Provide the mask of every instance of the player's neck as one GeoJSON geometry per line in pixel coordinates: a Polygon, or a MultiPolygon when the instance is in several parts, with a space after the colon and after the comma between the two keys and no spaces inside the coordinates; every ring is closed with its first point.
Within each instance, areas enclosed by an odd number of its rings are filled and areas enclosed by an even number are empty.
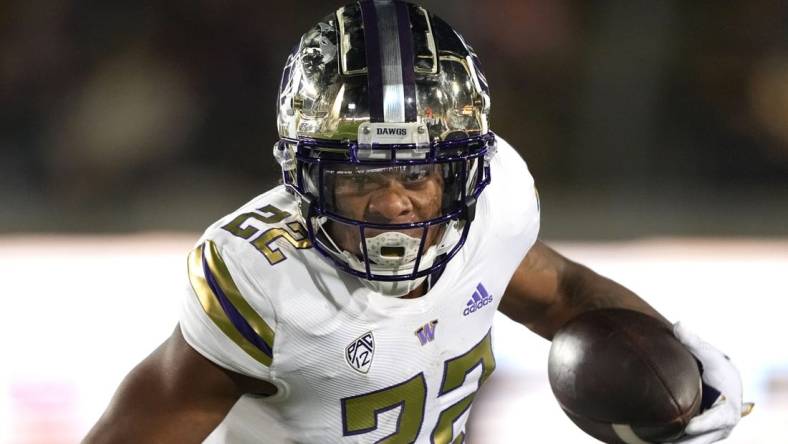
{"type": "Polygon", "coordinates": [[[413,299],[421,297],[427,292],[427,287],[426,282],[420,285],[416,288],[407,294],[401,297],[401,299],[413,299]]]}
{"type": "Polygon", "coordinates": [[[413,290],[400,298],[404,299],[413,299],[421,297],[425,295],[440,278],[445,268],[441,267],[438,271],[434,272],[425,279],[423,283],[413,290]]]}

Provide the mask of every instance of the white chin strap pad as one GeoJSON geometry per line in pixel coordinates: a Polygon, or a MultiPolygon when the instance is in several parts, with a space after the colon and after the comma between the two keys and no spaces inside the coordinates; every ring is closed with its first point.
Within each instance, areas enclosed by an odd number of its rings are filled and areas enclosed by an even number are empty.
{"type": "Polygon", "coordinates": [[[368,258],[374,263],[378,265],[390,267],[398,267],[415,261],[419,251],[420,239],[409,236],[401,232],[395,231],[388,231],[366,239],[367,253],[368,258]]]}
{"type": "MultiPolygon", "coordinates": [[[[371,274],[389,276],[401,276],[413,273],[421,239],[413,237],[398,231],[390,231],[365,239],[371,274]]],[[[437,244],[426,248],[422,255],[419,265],[419,270],[425,270],[432,266],[438,256],[447,252],[459,241],[462,225],[453,221],[446,225],[443,235],[437,244]]],[[[426,275],[412,280],[388,281],[360,279],[366,287],[382,295],[390,297],[402,297],[417,288],[425,281],[426,275]]],[[[354,254],[339,247],[324,228],[325,219],[313,218],[314,223],[330,243],[337,258],[347,263],[352,269],[363,273],[367,271],[365,263],[354,254]]],[[[359,249],[363,252],[363,246],[360,242],[359,249]]]]}
{"type": "MultiPolygon", "coordinates": [[[[413,272],[420,245],[420,239],[409,236],[401,232],[393,231],[379,234],[365,240],[367,245],[367,253],[370,263],[370,271],[375,274],[387,275],[408,274],[413,272]]],[[[369,280],[361,279],[365,286],[376,292],[388,297],[401,297],[409,293],[422,284],[427,276],[423,276],[413,280],[391,281],[369,280]]],[[[435,245],[423,252],[420,263],[420,269],[429,268],[433,263],[437,255],[437,249],[435,245]]],[[[343,250],[343,255],[354,270],[365,271],[365,265],[349,252],[343,250]]]]}

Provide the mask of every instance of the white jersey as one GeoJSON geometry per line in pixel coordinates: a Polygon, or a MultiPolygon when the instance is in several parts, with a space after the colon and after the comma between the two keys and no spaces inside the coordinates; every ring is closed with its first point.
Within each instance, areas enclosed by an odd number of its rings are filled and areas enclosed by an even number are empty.
{"type": "Polygon", "coordinates": [[[210,360],[227,369],[270,382],[279,389],[276,395],[266,398],[243,396],[208,442],[389,443],[461,442],[468,413],[477,389],[496,367],[490,340],[493,315],[515,269],[536,240],[539,227],[538,198],[526,164],[509,144],[498,138],[498,151],[491,164],[491,183],[481,195],[467,241],[423,297],[412,299],[391,298],[370,291],[359,279],[337,269],[310,245],[298,216],[297,202],[281,185],[260,196],[210,227],[189,257],[189,286],[180,325],[187,343],[210,360]]]}

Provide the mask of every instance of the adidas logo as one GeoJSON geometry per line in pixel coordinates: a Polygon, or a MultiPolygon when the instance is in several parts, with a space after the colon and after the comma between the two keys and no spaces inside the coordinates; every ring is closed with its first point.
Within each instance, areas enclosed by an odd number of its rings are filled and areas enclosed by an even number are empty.
{"type": "Polygon", "coordinates": [[[463,316],[467,316],[482,308],[486,305],[492,302],[493,298],[491,295],[490,296],[481,282],[477,286],[477,290],[473,293],[472,298],[466,303],[466,307],[463,312],[463,316]]]}

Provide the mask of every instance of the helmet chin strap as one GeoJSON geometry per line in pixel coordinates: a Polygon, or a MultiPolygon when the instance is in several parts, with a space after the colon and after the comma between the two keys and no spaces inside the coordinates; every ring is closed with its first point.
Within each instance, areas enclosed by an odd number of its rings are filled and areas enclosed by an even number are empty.
{"type": "MultiPolygon", "coordinates": [[[[414,272],[415,260],[419,251],[420,240],[400,232],[385,232],[366,239],[368,258],[370,262],[370,270],[373,274],[393,276],[403,274],[408,274],[414,272]]],[[[384,296],[400,298],[406,295],[420,286],[427,277],[423,276],[412,280],[388,281],[360,279],[365,286],[371,290],[384,296]]],[[[366,272],[365,264],[354,254],[337,246],[329,236],[330,241],[350,266],[357,271],[366,272]]],[[[422,254],[419,267],[427,268],[431,266],[437,256],[437,246],[431,246],[422,254]]],[[[358,248],[363,251],[361,241],[358,248]]]]}
{"type": "MultiPolygon", "coordinates": [[[[394,231],[392,232],[385,232],[370,238],[366,239],[367,247],[367,256],[377,269],[380,265],[391,271],[392,275],[402,271],[413,272],[421,241],[404,233],[394,231]]],[[[406,295],[420,286],[427,277],[423,276],[414,280],[387,282],[389,281],[371,281],[363,279],[365,286],[385,296],[401,297],[406,295]]],[[[419,266],[423,268],[431,266],[436,256],[436,247],[431,245],[422,256],[419,266]]]]}
{"type": "MultiPolygon", "coordinates": [[[[368,288],[384,296],[393,297],[403,297],[420,286],[426,278],[426,276],[422,276],[412,280],[388,281],[361,279],[362,283],[368,288]]],[[[374,263],[370,256],[370,271],[375,274],[382,275],[392,275],[412,273],[414,271],[415,261],[398,265],[386,265],[374,263]]],[[[431,246],[422,255],[419,267],[427,268],[431,266],[437,256],[437,246],[431,246]]],[[[361,271],[365,271],[365,267],[364,263],[351,253],[343,250],[343,254],[352,268],[361,271]]],[[[418,250],[419,239],[410,238],[415,240],[417,245],[415,250],[418,250]]],[[[403,234],[390,232],[382,234],[403,234]]],[[[402,236],[411,237],[406,235],[402,236]]]]}
{"type": "MultiPolygon", "coordinates": [[[[384,275],[391,275],[406,274],[414,272],[415,262],[420,246],[421,240],[398,231],[389,231],[366,239],[367,255],[370,262],[370,271],[375,274],[384,275]]],[[[419,287],[427,277],[423,276],[412,280],[392,281],[371,280],[361,279],[365,286],[370,289],[385,296],[394,297],[402,297],[419,287]]],[[[439,253],[446,239],[441,239],[440,244],[431,246],[423,253],[419,262],[419,269],[425,269],[431,267],[439,253]]],[[[364,263],[355,256],[346,251],[343,251],[352,267],[361,271],[365,271],[364,263]]]]}
{"type": "MultiPolygon", "coordinates": [[[[367,253],[371,273],[378,275],[400,276],[413,273],[420,245],[421,240],[398,231],[387,231],[366,239],[367,253]]],[[[384,296],[400,298],[406,295],[420,286],[425,281],[426,275],[411,280],[385,281],[360,278],[363,284],[371,290],[384,296]]],[[[459,237],[462,226],[460,222],[454,221],[445,227],[444,233],[436,244],[429,247],[421,256],[419,263],[420,270],[431,267],[439,255],[447,252],[459,237]]],[[[338,246],[332,237],[325,228],[326,219],[315,218],[314,222],[318,229],[333,247],[337,255],[341,257],[352,269],[366,273],[365,263],[357,255],[338,246]]],[[[363,246],[359,241],[359,250],[363,252],[363,246]]]]}

